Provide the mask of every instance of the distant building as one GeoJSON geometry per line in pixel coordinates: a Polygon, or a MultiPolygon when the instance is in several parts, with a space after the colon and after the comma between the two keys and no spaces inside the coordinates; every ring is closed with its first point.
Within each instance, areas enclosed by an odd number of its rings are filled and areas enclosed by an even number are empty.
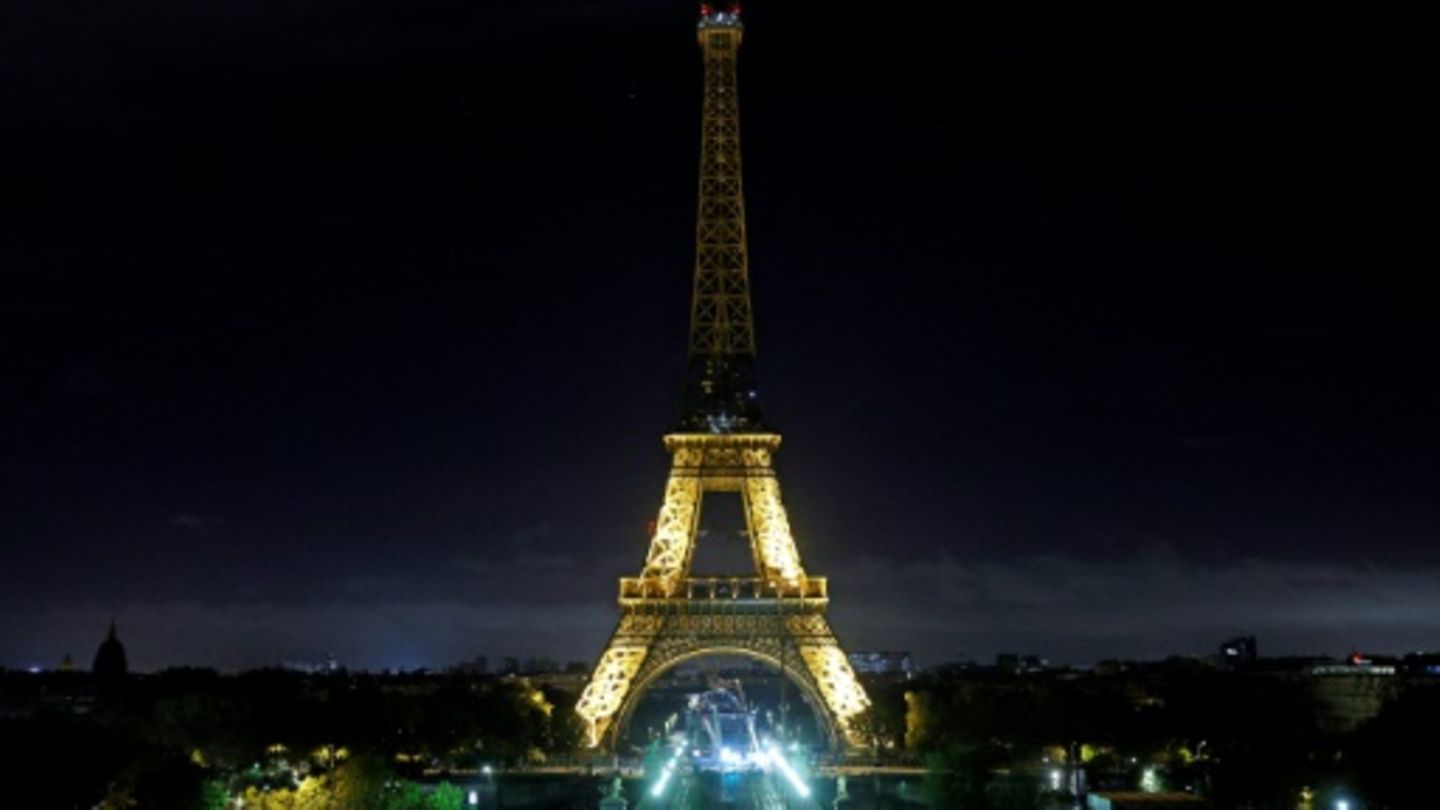
{"type": "Polygon", "coordinates": [[[1125,662],[1114,659],[1105,659],[1095,663],[1092,668],[1092,672],[1096,675],[1105,676],[1116,676],[1124,673],[1129,670],[1125,662]]]}
{"type": "Polygon", "coordinates": [[[557,662],[552,659],[540,657],[533,657],[525,660],[522,670],[523,674],[547,674],[560,672],[561,670],[557,662]]]}
{"type": "Polygon", "coordinates": [[[67,652],[63,657],[58,666],[57,671],[65,673],[69,673],[75,671],[75,665],[72,656],[67,652]]]}
{"type": "Polygon", "coordinates": [[[913,659],[910,653],[902,651],[857,651],[848,655],[851,666],[857,674],[866,675],[899,676],[907,680],[913,677],[914,669],[913,659]]]}
{"type": "Polygon", "coordinates": [[[107,635],[97,650],[92,666],[92,672],[98,678],[123,678],[128,675],[128,661],[124,644],[118,640],[116,622],[112,619],[109,626],[107,635]]]}
{"type": "Polygon", "coordinates": [[[1007,673],[1020,674],[1025,674],[1042,672],[1048,669],[1048,660],[1036,655],[1023,655],[1012,653],[1001,653],[996,656],[996,668],[1007,673]]]}
{"type": "Polygon", "coordinates": [[[485,676],[489,674],[488,660],[486,656],[480,655],[466,662],[456,665],[453,669],[454,672],[461,674],[485,676]]]}
{"type": "Polygon", "coordinates": [[[577,695],[582,690],[589,679],[588,672],[555,672],[534,674],[525,676],[525,680],[536,688],[552,688],[567,691],[577,695]]]}
{"type": "Polygon", "coordinates": [[[1258,644],[1255,635],[1237,637],[1225,642],[1220,646],[1217,661],[1220,668],[1232,672],[1250,670],[1258,660],[1258,644]]]}
{"type": "Polygon", "coordinates": [[[1311,689],[1317,704],[1321,728],[1334,733],[1348,733],[1378,715],[1383,707],[1400,692],[1396,667],[1389,664],[1378,664],[1356,653],[1345,663],[1335,663],[1316,666],[1309,670],[1311,689]]]}
{"type": "Polygon", "coordinates": [[[1440,654],[1425,652],[1417,652],[1406,655],[1402,660],[1401,664],[1403,671],[1411,675],[1430,677],[1440,676],[1440,654]]]}
{"type": "Polygon", "coordinates": [[[112,618],[106,637],[97,650],[93,661],[92,668],[97,694],[104,695],[112,695],[122,689],[128,678],[128,661],[125,648],[118,638],[116,624],[112,618]]]}
{"type": "Polygon", "coordinates": [[[1184,810],[1203,810],[1209,806],[1204,799],[1188,793],[1103,792],[1089,794],[1087,802],[1087,810],[1150,810],[1154,808],[1184,808],[1184,810]]]}
{"type": "Polygon", "coordinates": [[[336,674],[343,672],[343,668],[334,654],[328,653],[323,657],[307,661],[285,661],[279,664],[279,669],[313,675],[336,674]]]}
{"type": "Polygon", "coordinates": [[[1272,675],[1291,676],[1301,676],[1310,672],[1314,667],[1327,665],[1335,663],[1335,659],[1327,656],[1284,656],[1276,657],[1258,658],[1250,672],[1272,675]]]}

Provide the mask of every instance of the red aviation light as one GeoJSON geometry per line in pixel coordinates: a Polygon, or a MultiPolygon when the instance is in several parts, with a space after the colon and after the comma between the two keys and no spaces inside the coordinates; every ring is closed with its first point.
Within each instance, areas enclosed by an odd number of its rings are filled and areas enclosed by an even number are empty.
{"type": "Polygon", "coordinates": [[[701,3],[699,7],[700,11],[700,15],[704,18],[710,17],[713,13],[713,9],[711,5],[707,3],[701,3]]]}

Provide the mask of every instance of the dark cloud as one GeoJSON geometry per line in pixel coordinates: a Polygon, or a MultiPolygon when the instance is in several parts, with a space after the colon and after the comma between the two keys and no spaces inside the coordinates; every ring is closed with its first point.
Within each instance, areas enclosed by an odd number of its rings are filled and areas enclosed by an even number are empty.
{"type": "Polygon", "coordinates": [[[195,533],[209,533],[212,529],[209,521],[198,515],[187,513],[180,513],[171,518],[170,525],[176,528],[195,533]]]}
{"type": "MultiPolygon", "coordinates": [[[[0,153],[11,157],[0,202],[0,477],[0,664],[81,652],[116,610],[143,662],[263,663],[332,648],[365,665],[513,652],[586,657],[613,623],[615,577],[639,571],[668,461],[657,439],[677,418],[692,256],[699,75],[691,5],[666,2],[55,2],[12,3],[0,13],[0,153]]],[[[1430,123],[1423,119],[1425,28],[1393,32],[1361,11],[1344,20],[1257,8],[1110,7],[894,2],[856,17],[826,4],[776,1],[751,8],[741,78],[763,404],[786,439],[780,472],[808,568],[832,577],[836,628],[857,646],[911,646],[927,660],[1027,646],[1062,660],[1205,650],[1217,636],[1258,631],[1272,650],[1415,646],[1440,548],[1435,319],[1423,284],[1437,265],[1430,123]]]]}
{"type": "Polygon", "coordinates": [[[1108,561],[1051,555],[973,564],[943,555],[912,560],[869,558],[850,568],[833,589],[835,621],[861,646],[883,646],[898,636],[932,662],[965,655],[982,661],[1001,651],[1035,652],[1065,663],[1089,664],[1098,656],[1156,658],[1171,654],[1209,655],[1214,645],[1238,633],[1258,633],[1270,654],[1344,654],[1356,648],[1404,651],[1434,647],[1434,629],[1440,621],[1440,567],[1409,568],[1244,558],[1207,565],[1173,555],[1146,555],[1108,561]]]}
{"type": "MultiPolygon", "coordinates": [[[[227,670],[276,665],[289,661],[315,661],[333,652],[348,667],[374,669],[439,668],[483,654],[549,657],[564,661],[597,655],[612,629],[612,620],[592,604],[423,601],[355,603],[279,604],[255,601],[213,605],[190,602],[145,602],[128,605],[117,621],[133,667],[142,671],[177,665],[212,666],[227,670]],[[576,639],[594,639],[592,644],[577,644],[576,639]]],[[[8,613],[0,620],[0,661],[13,666],[54,665],[67,650],[83,659],[102,639],[109,613],[88,607],[59,607],[8,613]]]]}
{"type": "MultiPolygon", "coordinates": [[[[963,658],[986,661],[999,652],[1034,652],[1058,663],[1087,665],[1102,657],[1157,658],[1172,654],[1209,655],[1222,640],[1240,633],[1259,635],[1266,654],[1346,654],[1354,650],[1406,651],[1431,648],[1440,618],[1440,567],[1406,568],[1249,559],[1214,566],[1169,555],[1148,555],[1107,562],[1050,556],[968,564],[946,554],[905,560],[869,556],[855,561],[832,579],[832,621],[842,640],[855,649],[908,649],[928,664],[963,658]]],[[[440,599],[414,595],[395,598],[400,582],[386,579],[343,583],[344,598],[285,604],[253,599],[213,603],[137,600],[119,607],[119,616],[134,662],[143,669],[179,663],[236,668],[315,658],[330,651],[355,668],[442,667],[479,655],[543,656],[564,660],[592,658],[613,629],[618,613],[611,604],[566,599],[551,577],[555,571],[544,562],[485,568],[468,596],[440,599]],[[483,584],[516,580],[532,586],[503,597],[483,584]]],[[[96,643],[110,612],[96,607],[30,607],[7,612],[0,623],[0,661],[18,666],[46,662],[96,643]]]]}

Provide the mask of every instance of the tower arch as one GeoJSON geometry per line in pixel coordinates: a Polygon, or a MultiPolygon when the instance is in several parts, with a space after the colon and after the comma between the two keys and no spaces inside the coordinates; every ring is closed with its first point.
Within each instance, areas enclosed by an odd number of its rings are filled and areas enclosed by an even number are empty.
{"type": "Polygon", "coordinates": [[[657,645],[636,678],[616,714],[615,719],[603,744],[608,750],[615,751],[636,709],[656,680],[687,662],[709,656],[734,656],[760,662],[774,669],[798,689],[814,715],[817,725],[829,749],[836,750],[844,744],[833,718],[826,710],[823,695],[797,655],[791,654],[795,660],[788,660],[779,643],[767,643],[767,639],[755,639],[753,644],[739,641],[732,646],[705,646],[678,638],[675,643],[657,645]]]}

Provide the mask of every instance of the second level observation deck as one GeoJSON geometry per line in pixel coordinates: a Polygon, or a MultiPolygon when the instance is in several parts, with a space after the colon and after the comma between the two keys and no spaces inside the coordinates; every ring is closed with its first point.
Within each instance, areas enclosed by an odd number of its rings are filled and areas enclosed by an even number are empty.
{"type": "Polygon", "coordinates": [[[726,576],[697,576],[683,578],[669,588],[658,578],[626,577],[620,579],[619,604],[626,608],[667,608],[698,610],[774,611],[794,612],[824,608],[828,601],[828,585],[825,577],[804,577],[794,582],[772,581],[754,577],[726,576]]]}

